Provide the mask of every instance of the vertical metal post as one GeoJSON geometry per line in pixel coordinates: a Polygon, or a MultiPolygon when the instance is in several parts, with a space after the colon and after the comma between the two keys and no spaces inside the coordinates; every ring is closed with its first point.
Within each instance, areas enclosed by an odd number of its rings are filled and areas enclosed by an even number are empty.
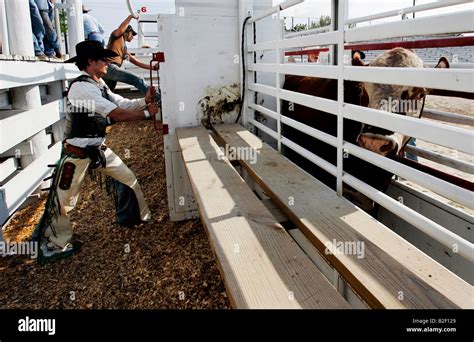
{"type": "MultiPolygon", "coordinates": [[[[48,87],[49,87],[49,92],[51,96],[51,101],[55,101],[59,100],[59,107],[61,115],[64,115],[65,104],[65,100],[63,97],[64,81],[56,81],[50,83],[48,87]]],[[[63,140],[64,132],[64,125],[65,119],[63,118],[58,121],[52,125],[52,132],[54,143],[58,142],[63,140]]]]}
{"type": "Polygon", "coordinates": [[[66,4],[71,4],[67,11],[68,34],[69,48],[69,53],[70,57],[76,56],[75,45],[84,40],[83,16],[82,11],[82,0],[66,0],[66,4]]]}
{"type": "Polygon", "coordinates": [[[279,42],[278,42],[276,50],[276,63],[277,69],[275,75],[276,84],[275,82],[276,92],[276,102],[277,106],[276,107],[278,119],[277,122],[277,129],[278,141],[277,139],[278,152],[281,153],[281,102],[280,98],[281,82],[281,76],[279,70],[280,64],[284,62],[284,58],[282,61],[282,52],[280,46],[280,41],[284,39],[284,26],[282,25],[281,12],[280,6],[278,9],[276,19],[277,19],[278,37],[279,42]]]}
{"type": "MultiPolygon", "coordinates": [[[[141,48],[145,46],[145,45],[144,26],[142,22],[139,21],[137,24],[138,26],[138,48],[141,48]]],[[[158,33],[158,30],[157,31],[158,33]]]]}
{"type": "Polygon", "coordinates": [[[7,22],[7,17],[5,4],[5,0],[0,0],[0,44],[2,48],[1,49],[1,54],[8,55],[10,54],[9,41],[8,37],[7,22]]]}
{"type": "MultiPolygon", "coordinates": [[[[29,0],[15,0],[6,2],[7,24],[10,46],[10,54],[20,56],[34,56],[33,37],[29,8],[29,0]]],[[[12,97],[12,108],[18,110],[29,110],[41,107],[41,100],[39,86],[35,85],[33,86],[27,86],[17,87],[10,90],[12,97]]],[[[33,145],[33,155],[25,156],[21,156],[21,166],[24,168],[40,157],[48,148],[48,143],[46,139],[45,132],[41,131],[29,139],[33,145]]]]}
{"type": "MultiPolygon", "coordinates": [[[[59,9],[54,6],[53,8],[55,29],[57,34],[60,46],[61,52],[64,53],[65,53],[66,50],[65,47],[63,40],[63,36],[62,34],[60,20],[59,9]]],[[[58,1],[60,0],[56,0],[56,2],[58,1]]]]}
{"type": "Polygon", "coordinates": [[[335,4],[337,7],[337,48],[338,82],[338,94],[337,98],[338,102],[337,125],[337,192],[338,196],[342,196],[343,192],[343,184],[342,180],[343,172],[343,159],[344,155],[343,150],[343,122],[344,100],[344,52],[345,28],[346,0],[334,0],[335,4]]]}
{"type": "MultiPolygon", "coordinates": [[[[335,31],[337,28],[338,5],[338,1],[336,0],[332,0],[331,3],[331,16],[330,31],[335,31]]],[[[331,65],[337,65],[337,46],[335,47],[334,45],[330,45],[329,48],[329,58],[328,63],[331,65]]]]}
{"type": "MultiPolygon", "coordinates": [[[[246,78],[246,86],[244,88],[242,83],[242,91],[245,96],[242,111],[242,123],[244,127],[249,128],[254,127],[249,124],[249,120],[254,119],[255,113],[253,109],[249,108],[249,103],[254,103],[255,93],[248,88],[249,84],[255,83],[255,76],[253,71],[249,71],[248,68],[241,73],[241,76],[246,78]]],[[[254,63],[254,53],[247,53],[247,46],[254,44],[254,39],[253,26],[247,24],[245,38],[246,42],[244,45],[244,49],[243,53],[246,66],[254,63]]],[[[241,33],[243,22],[248,15],[254,15],[254,4],[253,0],[242,0],[241,5],[241,15],[239,35],[239,42],[241,47],[241,33]]],[[[240,61],[242,54],[242,50],[238,60],[240,61]]]]}

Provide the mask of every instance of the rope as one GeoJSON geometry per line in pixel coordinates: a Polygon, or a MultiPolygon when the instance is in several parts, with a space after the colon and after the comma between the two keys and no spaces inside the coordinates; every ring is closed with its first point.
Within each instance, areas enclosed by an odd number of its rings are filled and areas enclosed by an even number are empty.
{"type": "Polygon", "coordinates": [[[130,13],[134,19],[137,19],[138,17],[137,13],[134,12],[133,9],[132,1],[130,0],[126,0],[127,5],[130,13]]]}

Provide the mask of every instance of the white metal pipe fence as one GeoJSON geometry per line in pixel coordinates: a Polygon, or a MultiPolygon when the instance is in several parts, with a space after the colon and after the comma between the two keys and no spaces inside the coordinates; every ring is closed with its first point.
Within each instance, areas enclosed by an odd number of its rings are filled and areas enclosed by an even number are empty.
{"type": "MultiPolygon", "coordinates": [[[[344,103],[344,81],[358,81],[432,88],[468,92],[474,92],[474,71],[470,69],[447,69],[443,70],[408,68],[364,68],[348,66],[350,53],[344,50],[344,45],[350,42],[428,34],[474,32],[474,21],[465,19],[472,18],[474,11],[455,12],[447,14],[357,28],[345,28],[350,24],[398,15],[402,12],[411,13],[461,4],[468,1],[442,1],[350,20],[345,20],[347,0],[333,0],[338,2],[337,26],[333,32],[307,32],[299,37],[295,34],[270,41],[253,43],[247,42],[248,64],[247,72],[275,72],[277,82],[275,87],[249,81],[246,87],[247,104],[243,114],[243,125],[251,124],[276,140],[280,151],[281,144],[290,148],[337,178],[337,194],[342,197],[343,182],[353,187],[398,216],[451,249],[455,249],[467,260],[474,261],[473,244],[443,227],[343,171],[343,157],[345,150],[357,157],[419,184],[436,193],[470,208],[474,208],[474,198],[472,192],[392,160],[380,156],[343,140],[343,118],[351,119],[452,148],[472,155],[474,148],[472,131],[439,123],[391,114],[387,112],[344,103]],[[280,78],[285,74],[338,79],[338,101],[331,100],[281,89],[280,78]],[[337,115],[337,137],[332,136],[282,115],[280,100],[288,101],[337,115]],[[281,57],[285,49],[332,44],[337,52],[337,65],[329,66],[283,64],[281,57]],[[333,165],[282,135],[281,128],[282,123],[327,143],[337,148],[337,166],[333,165]],[[277,55],[275,64],[253,63],[253,52],[273,49],[277,55]],[[253,102],[255,92],[275,97],[277,102],[276,112],[253,102]],[[277,132],[249,116],[256,111],[277,121],[277,132]]],[[[287,1],[250,20],[250,24],[276,13],[277,19],[281,22],[280,11],[300,3],[302,1],[287,1]]]]}

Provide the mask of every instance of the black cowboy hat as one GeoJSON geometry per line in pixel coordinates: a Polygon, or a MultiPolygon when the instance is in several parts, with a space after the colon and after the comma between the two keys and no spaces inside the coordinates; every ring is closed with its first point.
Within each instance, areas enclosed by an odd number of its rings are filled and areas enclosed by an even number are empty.
{"type": "Polygon", "coordinates": [[[128,25],[125,31],[125,33],[130,32],[132,32],[132,35],[135,36],[137,35],[137,33],[133,28],[131,25],[128,25]]]}
{"type": "Polygon", "coordinates": [[[102,43],[95,41],[89,40],[87,41],[82,41],[76,45],[76,56],[64,62],[67,63],[73,63],[82,58],[89,59],[89,58],[95,60],[117,57],[118,55],[114,52],[103,47],[102,43]]]}

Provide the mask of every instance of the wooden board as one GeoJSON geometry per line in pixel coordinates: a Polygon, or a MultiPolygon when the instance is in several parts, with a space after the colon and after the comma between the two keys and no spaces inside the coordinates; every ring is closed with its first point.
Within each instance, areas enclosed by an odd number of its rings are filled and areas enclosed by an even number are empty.
{"type": "Polygon", "coordinates": [[[241,160],[241,163],[275,202],[329,261],[344,278],[359,294],[368,305],[375,308],[474,308],[474,296],[473,289],[470,285],[364,212],[306,173],[240,125],[239,124],[215,126],[216,132],[220,138],[231,146],[253,148],[257,149],[257,162],[253,164],[241,160]],[[362,242],[364,247],[364,256],[360,258],[354,254],[327,254],[325,243],[334,242],[362,242]]]}
{"type": "Polygon", "coordinates": [[[216,256],[232,305],[237,308],[351,308],[343,298],[327,280],[250,189],[227,159],[223,160],[219,159],[221,152],[217,145],[203,127],[177,129],[177,134],[185,165],[198,206],[203,224],[206,228],[211,246],[216,256]]]}

